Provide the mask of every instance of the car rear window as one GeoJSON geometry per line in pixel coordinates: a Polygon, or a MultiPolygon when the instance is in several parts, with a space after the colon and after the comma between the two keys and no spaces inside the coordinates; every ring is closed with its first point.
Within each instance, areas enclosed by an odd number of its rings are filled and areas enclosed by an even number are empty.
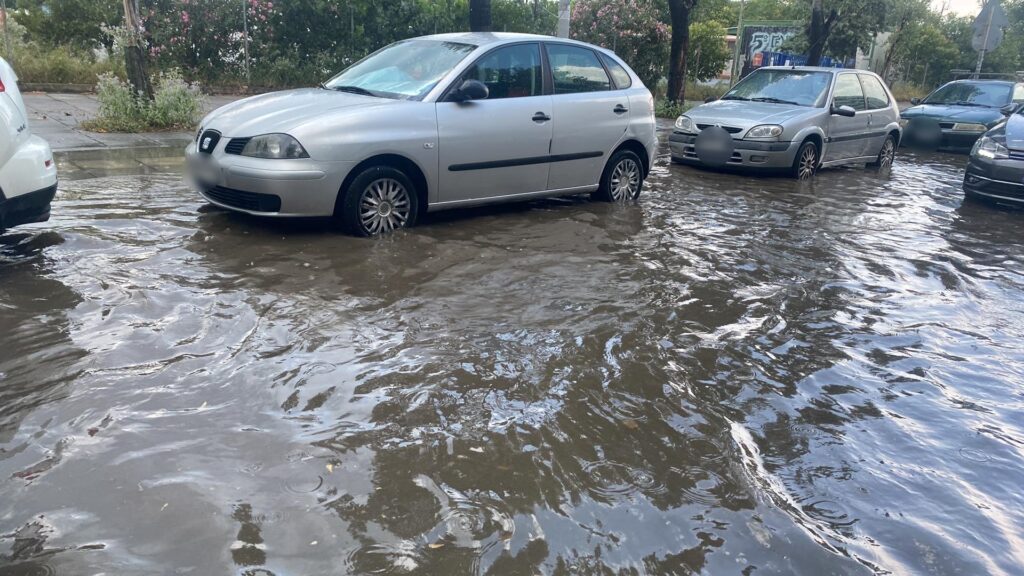
{"type": "Polygon", "coordinates": [[[625,89],[630,87],[632,82],[629,74],[620,64],[611,58],[603,54],[601,56],[615,83],[617,89],[625,89]]]}
{"type": "Polygon", "coordinates": [[[879,80],[873,76],[862,74],[860,77],[867,103],[867,108],[872,110],[884,108],[888,107],[890,103],[889,97],[887,92],[879,80]]]}
{"type": "Polygon", "coordinates": [[[610,80],[604,68],[593,51],[575,46],[556,44],[549,44],[547,48],[554,84],[554,93],[559,94],[602,91],[610,90],[610,80]]]}

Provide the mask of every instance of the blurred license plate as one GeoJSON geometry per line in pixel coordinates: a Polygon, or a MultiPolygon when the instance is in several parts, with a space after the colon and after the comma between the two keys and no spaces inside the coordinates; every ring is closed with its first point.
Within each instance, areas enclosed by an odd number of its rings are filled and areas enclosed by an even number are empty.
{"type": "Polygon", "coordinates": [[[208,159],[204,158],[199,158],[190,163],[192,177],[198,184],[209,187],[218,185],[220,178],[220,168],[208,159]]]}

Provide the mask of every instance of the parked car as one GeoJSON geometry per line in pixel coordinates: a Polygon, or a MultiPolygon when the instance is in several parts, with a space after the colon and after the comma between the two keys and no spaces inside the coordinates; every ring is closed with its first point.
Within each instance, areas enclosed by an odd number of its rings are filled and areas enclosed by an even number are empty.
{"type": "Polygon", "coordinates": [[[901,113],[901,124],[906,130],[905,145],[956,152],[968,152],[983,134],[1005,120],[1006,116],[1019,104],[1024,102],[1024,83],[999,80],[957,80],[943,85],[923,99],[912,99],[912,106],[901,113]]]}
{"type": "Polygon", "coordinates": [[[657,142],[652,96],[634,72],[610,51],[576,41],[524,34],[458,33],[403,40],[377,51],[316,88],[294,90],[253,97],[222,107],[207,116],[186,152],[189,171],[201,195],[213,205],[261,216],[336,216],[352,234],[373,235],[410,225],[424,212],[496,202],[589,192],[606,201],[637,199],[650,168],[657,142]]]}
{"type": "Polygon", "coordinates": [[[17,83],[17,76],[6,60],[0,58],[0,233],[11,227],[24,224],[49,220],[51,202],[57,190],[57,172],[49,144],[40,137],[33,135],[28,125],[28,114],[17,83]]]}
{"type": "Polygon", "coordinates": [[[1005,121],[989,131],[976,142],[971,152],[965,175],[964,186],[965,193],[968,197],[1024,207],[1024,104],[1022,104],[1005,121]]]}
{"type": "Polygon", "coordinates": [[[788,171],[792,176],[802,179],[811,177],[818,168],[853,163],[865,163],[886,167],[891,165],[902,134],[895,98],[878,75],[864,71],[809,67],[765,67],[754,71],[728,91],[721,99],[696,107],[678,118],[669,139],[672,161],[714,167],[732,167],[761,170],[788,171]]]}

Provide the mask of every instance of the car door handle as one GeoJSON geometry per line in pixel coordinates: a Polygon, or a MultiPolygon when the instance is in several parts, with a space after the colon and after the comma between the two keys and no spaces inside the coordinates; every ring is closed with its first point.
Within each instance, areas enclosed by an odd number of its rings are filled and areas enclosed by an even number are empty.
{"type": "Polygon", "coordinates": [[[613,110],[614,113],[618,114],[622,114],[628,112],[628,108],[627,108],[621,104],[618,104],[613,110]]]}
{"type": "Polygon", "coordinates": [[[551,120],[550,116],[542,112],[536,112],[532,118],[533,122],[542,123],[551,120]]]}

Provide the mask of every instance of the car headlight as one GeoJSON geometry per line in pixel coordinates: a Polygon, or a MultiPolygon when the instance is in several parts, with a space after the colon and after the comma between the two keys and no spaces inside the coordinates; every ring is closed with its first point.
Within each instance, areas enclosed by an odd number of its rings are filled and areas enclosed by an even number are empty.
{"type": "Polygon", "coordinates": [[[242,150],[241,155],[249,157],[273,159],[285,159],[308,158],[308,154],[297,140],[288,134],[268,134],[251,138],[242,150]]]}
{"type": "Polygon", "coordinates": [[[783,127],[779,125],[759,125],[750,129],[745,136],[744,139],[771,139],[778,138],[783,132],[783,127]]]}
{"type": "Polygon", "coordinates": [[[972,151],[972,155],[976,155],[984,158],[993,159],[1005,159],[1009,157],[1009,152],[1006,146],[1001,142],[993,138],[986,136],[982,136],[976,143],[972,151]]]}
{"type": "Polygon", "coordinates": [[[958,132],[986,132],[989,128],[982,124],[972,123],[954,123],[952,130],[958,132]]]}
{"type": "Polygon", "coordinates": [[[697,133],[696,127],[691,119],[684,115],[680,115],[677,119],[675,123],[675,128],[680,131],[690,133],[697,133]]]}
{"type": "Polygon", "coordinates": [[[910,119],[906,119],[900,118],[899,123],[900,127],[904,129],[909,125],[910,121],[910,119]]]}

